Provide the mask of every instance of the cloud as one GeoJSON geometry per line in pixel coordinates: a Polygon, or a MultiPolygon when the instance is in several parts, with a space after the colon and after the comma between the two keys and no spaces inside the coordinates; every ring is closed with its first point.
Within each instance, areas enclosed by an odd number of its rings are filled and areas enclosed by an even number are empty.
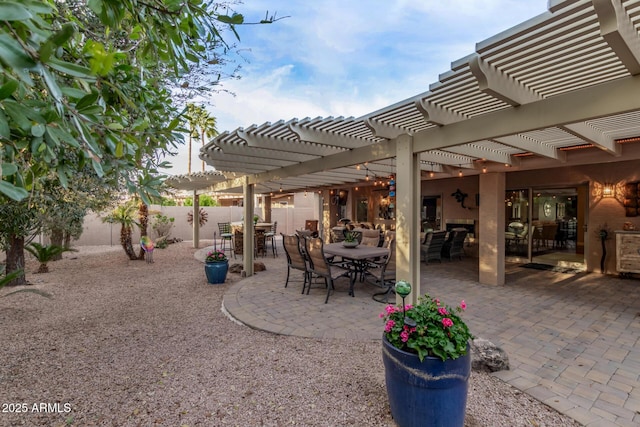
{"type": "Polygon", "coordinates": [[[326,0],[320,3],[297,0],[252,0],[238,6],[238,11],[244,14],[246,20],[255,22],[263,18],[266,11],[289,17],[268,25],[249,25],[239,27],[240,41],[237,46],[246,62],[242,66],[241,79],[225,82],[223,87],[236,95],[222,92],[214,95],[208,102],[212,105],[211,114],[217,118],[220,131],[292,118],[353,116],[358,117],[428,90],[430,84],[437,82],[439,74],[449,71],[451,63],[474,52],[476,43],[545,11],[547,0],[427,0],[419,2],[411,0],[382,1],[378,0],[326,0]]]}

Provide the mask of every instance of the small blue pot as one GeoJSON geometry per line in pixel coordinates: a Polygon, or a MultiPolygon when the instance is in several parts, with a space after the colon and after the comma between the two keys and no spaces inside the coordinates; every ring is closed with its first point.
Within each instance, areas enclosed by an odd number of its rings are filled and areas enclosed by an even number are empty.
{"type": "Polygon", "coordinates": [[[205,262],[205,273],[209,284],[221,284],[225,282],[228,270],[228,260],[223,261],[205,262]]]}

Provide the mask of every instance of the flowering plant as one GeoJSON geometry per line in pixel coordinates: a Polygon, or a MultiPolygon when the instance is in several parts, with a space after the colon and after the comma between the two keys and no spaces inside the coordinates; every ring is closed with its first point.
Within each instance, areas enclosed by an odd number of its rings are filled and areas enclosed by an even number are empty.
{"type": "Polygon", "coordinates": [[[405,305],[404,309],[398,306],[388,305],[385,310],[380,316],[385,322],[384,335],[391,345],[401,350],[416,354],[422,362],[426,356],[434,356],[443,359],[455,359],[466,354],[468,341],[474,337],[458,314],[466,309],[466,304],[463,299],[458,307],[452,308],[441,303],[439,299],[430,297],[426,294],[420,298],[417,306],[405,305]]]}
{"type": "Polygon", "coordinates": [[[215,250],[212,251],[208,252],[205,261],[208,262],[218,262],[225,261],[228,259],[223,251],[215,250]]]}

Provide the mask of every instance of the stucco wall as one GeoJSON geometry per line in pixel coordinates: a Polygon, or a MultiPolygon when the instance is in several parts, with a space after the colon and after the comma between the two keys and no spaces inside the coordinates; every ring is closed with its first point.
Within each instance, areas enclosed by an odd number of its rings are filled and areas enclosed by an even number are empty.
{"type": "MultiPolygon", "coordinates": [[[[271,219],[278,222],[277,233],[292,233],[297,229],[303,229],[307,219],[319,219],[318,194],[309,193],[306,197],[303,192],[292,196],[291,207],[283,208],[272,208],[271,219]]],[[[104,223],[100,216],[92,213],[85,218],[84,231],[79,240],[72,243],[76,245],[119,245],[120,224],[104,223]]],[[[187,220],[188,213],[192,211],[193,207],[175,206],[163,206],[151,205],[150,225],[153,223],[153,214],[158,213],[174,218],[174,225],[171,236],[185,240],[193,240],[192,227],[187,220]]],[[[229,222],[240,221],[243,216],[243,207],[202,207],[208,216],[206,224],[200,228],[200,240],[212,239],[214,231],[218,232],[218,222],[229,222]]],[[[253,211],[262,218],[264,217],[261,206],[253,211]]],[[[139,240],[139,234],[134,229],[134,241],[139,240]]]]}

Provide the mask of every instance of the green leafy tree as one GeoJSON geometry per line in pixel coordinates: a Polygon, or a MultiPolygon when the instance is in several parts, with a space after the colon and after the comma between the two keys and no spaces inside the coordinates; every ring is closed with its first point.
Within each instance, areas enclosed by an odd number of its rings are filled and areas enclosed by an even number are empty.
{"type": "Polygon", "coordinates": [[[135,219],[136,216],[137,206],[135,201],[131,201],[124,204],[117,206],[110,214],[103,218],[104,223],[105,222],[117,223],[121,225],[120,240],[121,245],[130,260],[137,260],[138,256],[135,252],[132,242],[132,234],[133,228],[137,223],[135,219]]]}
{"type": "MultiPolygon", "coordinates": [[[[169,83],[183,80],[191,67],[211,61],[211,52],[222,49],[224,55],[227,45],[221,37],[221,30],[245,23],[243,16],[235,13],[229,14],[222,4],[192,0],[156,0],[149,2],[134,0],[23,0],[19,2],[0,2],[0,205],[16,205],[8,210],[25,212],[32,208],[30,201],[23,205],[24,201],[40,193],[43,178],[57,180],[65,189],[80,171],[89,166],[99,178],[120,182],[130,193],[138,193],[144,202],[159,194],[157,189],[163,180],[157,169],[169,166],[163,159],[181,144],[183,130],[179,128],[181,112],[173,105],[169,83]]],[[[35,222],[17,231],[14,223],[4,226],[7,217],[0,216],[2,228],[14,231],[1,237],[7,242],[7,270],[14,271],[23,267],[25,229],[38,227],[35,222]],[[9,261],[9,253],[22,255],[9,261]]]]}
{"type": "MultiPolygon", "coordinates": [[[[23,271],[25,267],[25,259],[24,252],[25,242],[29,236],[32,236],[39,232],[40,224],[38,213],[37,198],[31,198],[20,202],[4,203],[0,203],[0,248],[6,252],[6,266],[7,274],[20,270],[23,271]]],[[[27,285],[26,277],[23,275],[13,276],[12,280],[5,283],[10,286],[27,285]]]]}

